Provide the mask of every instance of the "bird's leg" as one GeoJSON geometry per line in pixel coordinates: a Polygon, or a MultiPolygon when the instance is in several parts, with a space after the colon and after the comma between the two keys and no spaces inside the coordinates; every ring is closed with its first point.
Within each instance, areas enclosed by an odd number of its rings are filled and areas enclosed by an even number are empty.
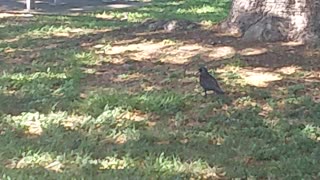
{"type": "Polygon", "coordinates": [[[205,90],[204,89],[205,97],[207,97],[207,91],[205,90]]]}

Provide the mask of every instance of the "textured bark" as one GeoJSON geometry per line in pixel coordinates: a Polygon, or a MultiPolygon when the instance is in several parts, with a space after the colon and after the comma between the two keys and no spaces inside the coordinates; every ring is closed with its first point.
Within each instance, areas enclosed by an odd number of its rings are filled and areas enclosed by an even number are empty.
{"type": "Polygon", "coordinates": [[[255,41],[291,41],[314,42],[319,41],[320,29],[320,4],[319,0],[233,0],[232,7],[228,19],[224,22],[220,24],[220,28],[224,31],[241,36],[244,40],[255,41]]]}

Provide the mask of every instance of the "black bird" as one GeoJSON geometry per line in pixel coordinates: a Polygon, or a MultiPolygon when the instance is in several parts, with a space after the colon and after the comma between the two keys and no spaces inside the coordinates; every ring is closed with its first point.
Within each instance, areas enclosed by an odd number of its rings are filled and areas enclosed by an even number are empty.
{"type": "Polygon", "coordinates": [[[213,76],[209,74],[208,70],[204,67],[200,67],[202,68],[199,68],[200,76],[200,84],[204,90],[205,94],[206,97],[207,95],[207,91],[209,91],[211,90],[218,94],[224,94],[224,92],[220,87],[217,81],[213,76]]]}

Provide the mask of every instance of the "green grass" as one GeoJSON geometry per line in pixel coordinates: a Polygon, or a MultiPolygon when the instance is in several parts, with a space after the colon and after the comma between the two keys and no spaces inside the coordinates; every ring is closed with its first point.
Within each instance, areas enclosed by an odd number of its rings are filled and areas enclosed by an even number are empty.
{"type": "Polygon", "coordinates": [[[228,9],[230,5],[230,0],[199,0],[195,1],[189,0],[173,1],[159,0],[155,0],[150,4],[143,7],[128,9],[123,9],[111,11],[99,11],[100,14],[108,15],[116,19],[124,18],[127,13],[127,18],[128,22],[142,22],[145,18],[160,19],[183,19],[192,20],[198,22],[204,21],[211,23],[215,23],[221,20],[226,17],[228,13],[228,9]]]}
{"type": "MultiPolygon", "coordinates": [[[[320,106],[313,98],[313,93],[320,83],[311,83],[289,84],[307,77],[308,72],[302,71],[283,77],[281,85],[271,85],[263,88],[246,85],[238,71],[216,72],[210,68],[210,72],[216,76],[228,93],[228,97],[210,96],[206,99],[199,94],[201,90],[193,79],[182,74],[185,65],[174,65],[158,61],[150,65],[153,60],[161,57],[148,57],[142,62],[134,61],[128,52],[111,55],[100,55],[97,49],[107,52],[118,43],[130,39],[135,32],[131,27],[147,18],[160,19],[187,19],[197,22],[205,21],[215,23],[226,17],[231,2],[225,0],[201,0],[169,1],[155,0],[149,5],[142,8],[114,10],[84,14],[80,16],[53,16],[39,15],[26,20],[20,17],[1,18],[0,49],[0,170],[1,179],[178,179],[248,178],[259,179],[319,179],[320,137],[320,106]],[[94,16],[103,13],[110,16],[108,20],[99,19],[94,16]],[[103,44],[102,48],[93,48],[98,44],[103,44]],[[124,16],[128,12],[128,18],[120,21],[124,16]],[[118,59],[123,60],[125,64],[117,63],[118,59]],[[181,81],[187,79],[186,83],[181,81]]],[[[238,69],[249,67],[240,57],[227,59],[223,67],[238,69]]],[[[188,41],[174,40],[169,35],[165,41],[174,49],[188,41]]],[[[123,42],[128,44],[150,43],[157,42],[152,39],[139,39],[134,42],[123,42]]],[[[197,69],[198,65],[193,65],[192,69],[197,69]]]]}

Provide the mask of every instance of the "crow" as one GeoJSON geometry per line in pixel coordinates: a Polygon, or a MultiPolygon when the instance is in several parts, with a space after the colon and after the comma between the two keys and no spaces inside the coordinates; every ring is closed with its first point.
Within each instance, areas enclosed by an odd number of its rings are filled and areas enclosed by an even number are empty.
{"type": "Polygon", "coordinates": [[[218,94],[224,94],[224,92],[220,87],[217,81],[213,76],[209,74],[208,70],[204,67],[200,67],[199,69],[200,77],[200,84],[203,89],[204,89],[205,95],[206,97],[207,95],[207,91],[209,91],[211,90],[218,94]]]}

